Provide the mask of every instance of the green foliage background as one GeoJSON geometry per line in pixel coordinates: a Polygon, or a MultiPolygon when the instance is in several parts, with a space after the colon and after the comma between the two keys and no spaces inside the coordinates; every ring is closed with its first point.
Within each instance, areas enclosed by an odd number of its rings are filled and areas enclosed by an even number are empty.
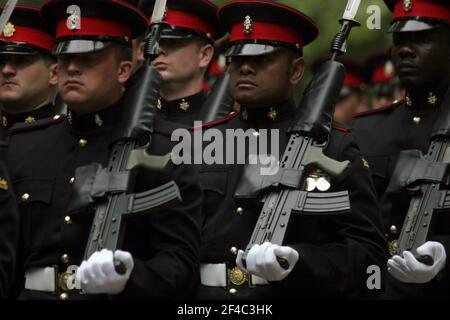
{"type": "MultiPolygon", "coordinates": [[[[356,19],[361,23],[361,27],[353,29],[348,45],[347,57],[362,62],[369,55],[389,48],[393,37],[387,32],[390,23],[391,13],[388,9],[383,0],[362,0],[356,19]],[[367,12],[368,6],[375,5],[380,8],[381,16],[381,29],[370,30],[367,26],[367,21],[372,14],[367,12]]],[[[348,0],[272,0],[272,2],[281,3],[294,7],[301,11],[313,19],[318,25],[320,29],[320,33],[318,38],[304,49],[304,55],[307,66],[318,57],[329,54],[331,41],[340,28],[339,21],[343,14],[348,0]]],[[[304,86],[311,76],[311,72],[307,68],[304,81],[301,82],[304,86]]],[[[229,0],[211,0],[219,6],[231,1],[229,0]]]]}

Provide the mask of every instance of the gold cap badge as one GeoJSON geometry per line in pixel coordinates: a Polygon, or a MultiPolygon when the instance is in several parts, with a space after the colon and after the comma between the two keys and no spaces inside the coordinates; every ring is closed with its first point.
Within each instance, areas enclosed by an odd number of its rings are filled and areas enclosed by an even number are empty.
{"type": "Polygon", "coordinates": [[[250,35],[253,31],[253,22],[250,16],[248,14],[245,18],[244,23],[244,32],[246,35],[250,35]]]}
{"type": "Polygon", "coordinates": [[[412,9],[412,0],[403,0],[403,8],[405,12],[410,12],[412,9]]]}
{"type": "Polygon", "coordinates": [[[10,22],[9,22],[4,26],[3,31],[3,33],[4,37],[9,38],[13,37],[15,33],[16,30],[14,24],[13,24],[10,22]]]}

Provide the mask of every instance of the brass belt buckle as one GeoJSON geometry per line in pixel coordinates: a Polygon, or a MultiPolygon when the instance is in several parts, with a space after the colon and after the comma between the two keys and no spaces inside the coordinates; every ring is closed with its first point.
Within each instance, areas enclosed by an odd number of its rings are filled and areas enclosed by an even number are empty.
{"type": "Polygon", "coordinates": [[[236,266],[234,268],[230,269],[228,269],[228,276],[229,282],[230,282],[234,285],[239,286],[243,284],[247,281],[248,281],[248,275],[236,266]]]}

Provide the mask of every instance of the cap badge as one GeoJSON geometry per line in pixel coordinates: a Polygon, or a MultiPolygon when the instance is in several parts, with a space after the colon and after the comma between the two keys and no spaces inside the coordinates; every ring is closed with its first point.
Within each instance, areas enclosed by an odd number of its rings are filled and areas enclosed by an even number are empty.
{"type": "Polygon", "coordinates": [[[3,31],[3,33],[4,37],[9,38],[13,37],[16,30],[14,24],[13,24],[10,22],[9,22],[4,26],[3,31]]]}
{"type": "Polygon", "coordinates": [[[66,24],[68,29],[73,31],[81,29],[81,11],[79,7],[75,6],[71,6],[67,8],[67,13],[71,15],[67,18],[66,24]]]}
{"type": "Polygon", "coordinates": [[[403,8],[405,12],[410,12],[412,9],[412,0],[403,0],[403,8]]]}
{"type": "Polygon", "coordinates": [[[2,125],[3,127],[7,127],[8,125],[8,121],[7,117],[3,115],[1,121],[2,119],[2,125]]]}
{"type": "Polygon", "coordinates": [[[393,76],[394,72],[394,66],[392,62],[393,61],[388,61],[385,63],[384,70],[384,74],[386,77],[390,77],[393,76]]]}
{"type": "Polygon", "coordinates": [[[244,23],[244,32],[246,35],[250,35],[253,31],[253,22],[250,16],[248,14],[245,18],[244,23]]]}

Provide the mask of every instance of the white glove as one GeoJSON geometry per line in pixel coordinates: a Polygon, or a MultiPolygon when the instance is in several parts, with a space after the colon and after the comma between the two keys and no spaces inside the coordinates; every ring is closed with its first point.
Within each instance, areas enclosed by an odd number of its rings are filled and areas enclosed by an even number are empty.
{"type": "Polygon", "coordinates": [[[247,268],[243,268],[242,258],[244,251],[239,250],[236,260],[236,265],[242,270],[246,272],[260,277],[268,281],[281,281],[289,275],[293,269],[299,258],[299,255],[297,251],[290,247],[277,245],[267,242],[261,245],[255,244],[248,253],[246,263],[247,268]],[[289,268],[286,270],[282,268],[277,260],[277,257],[285,259],[289,263],[289,268]]]}
{"type": "Polygon", "coordinates": [[[93,253],[87,261],[83,261],[77,272],[77,276],[81,284],[81,289],[89,294],[118,294],[123,291],[133,269],[134,265],[133,259],[130,253],[128,252],[118,250],[114,252],[114,258],[112,251],[104,249],[102,251],[93,253]],[[114,263],[114,259],[122,262],[126,268],[126,273],[123,275],[118,274],[115,270],[114,263]]]}
{"type": "Polygon", "coordinates": [[[429,282],[445,267],[446,261],[446,253],[444,247],[441,243],[429,241],[417,248],[417,253],[420,255],[429,255],[433,260],[433,265],[429,266],[418,261],[410,251],[403,251],[403,258],[397,255],[388,260],[388,271],[393,277],[402,282],[409,283],[417,283],[421,284],[429,282]]]}

